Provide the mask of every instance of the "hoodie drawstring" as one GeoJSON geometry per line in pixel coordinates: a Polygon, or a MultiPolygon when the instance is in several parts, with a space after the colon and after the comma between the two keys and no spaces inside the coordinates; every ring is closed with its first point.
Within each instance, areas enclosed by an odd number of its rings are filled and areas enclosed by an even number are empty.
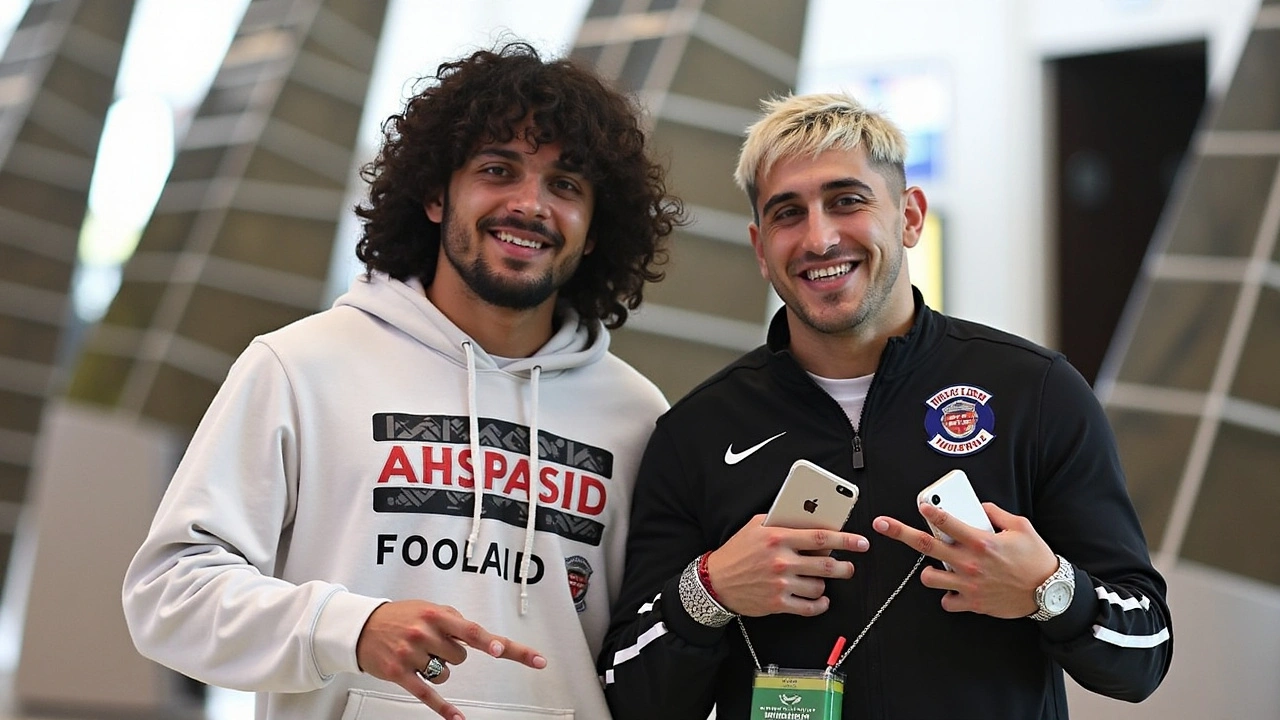
{"type": "Polygon", "coordinates": [[[532,565],[534,536],[538,504],[539,454],[538,429],[539,383],[542,366],[534,366],[531,373],[531,405],[529,429],[529,458],[528,513],[521,571],[521,616],[528,612],[528,596],[527,585],[532,565]]]}
{"type": "Polygon", "coordinates": [[[463,345],[467,361],[467,377],[469,432],[472,472],[474,505],[471,529],[466,542],[465,557],[470,560],[479,535],[484,494],[485,470],[480,450],[478,411],[476,405],[476,375],[474,354],[471,341],[464,341],[463,345]]]}
{"type": "MultiPolygon", "coordinates": [[[[531,373],[531,402],[529,432],[529,458],[528,511],[522,560],[520,571],[520,615],[528,612],[528,582],[533,564],[533,549],[538,503],[538,481],[540,473],[538,413],[541,366],[533,366],[531,373]]],[[[467,359],[467,381],[470,449],[471,454],[474,504],[471,529],[466,542],[465,557],[470,560],[479,536],[487,470],[481,456],[479,430],[479,414],[476,401],[476,372],[473,346],[469,340],[462,343],[467,359]]]]}

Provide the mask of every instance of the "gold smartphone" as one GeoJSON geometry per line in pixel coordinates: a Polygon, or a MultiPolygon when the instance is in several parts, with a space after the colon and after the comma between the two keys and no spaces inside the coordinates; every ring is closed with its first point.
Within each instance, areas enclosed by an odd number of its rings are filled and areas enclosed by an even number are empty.
{"type": "Polygon", "coordinates": [[[859,491],[856,485],[804,459],[799,459],[794,462],[765,519],[764,525],[797,528],[818,528],[839,531],[845,523],[858,499],[859,491]]]}

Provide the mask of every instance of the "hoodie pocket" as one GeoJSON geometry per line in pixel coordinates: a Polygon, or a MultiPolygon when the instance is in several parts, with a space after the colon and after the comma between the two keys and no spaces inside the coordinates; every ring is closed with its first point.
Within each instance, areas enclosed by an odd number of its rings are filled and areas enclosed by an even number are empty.
{"type": "MultiPolygon", "coordinates": [[[[415,697],[354,689],[349,691],[348,698],[341,720],[440,720],[436,714],[415,697]]],[[[462,710],[468,720],[573,720],[575,711],[569,709],[553,709],[511,704],[479,702],[451,698],[450,702],[462,710]]]]}

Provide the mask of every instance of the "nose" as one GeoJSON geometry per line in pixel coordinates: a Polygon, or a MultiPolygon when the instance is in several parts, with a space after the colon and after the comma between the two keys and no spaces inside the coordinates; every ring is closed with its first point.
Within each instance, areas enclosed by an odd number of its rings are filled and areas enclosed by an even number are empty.
{"type": "Polygon", "coordinates": [[[823,255],[831,248],[839,244],[840,240],[839,229],[836,223],[824,212],[819,209],[813,209],[808,214],[808,223],[804,239],[804,250],[819,255],[823,255]]]}
{"type": "Polygon", "coordinates": [[[548,216],[548,206],[545,185],[541,177],[534,174],[529,174],[510,186],[511,190],[507,205],[511,213],[533,218],[544,219],[548,216]]]}

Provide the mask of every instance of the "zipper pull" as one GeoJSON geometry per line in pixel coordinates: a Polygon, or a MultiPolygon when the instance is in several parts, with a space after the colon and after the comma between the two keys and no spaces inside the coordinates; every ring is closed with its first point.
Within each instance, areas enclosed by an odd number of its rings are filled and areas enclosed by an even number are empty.
{"type": "Polygon", "coordinates": [[[861,439],[859,434],[856,430],[853,437],[853,465],[854,469],[860,469],[864,468],[865,464],[861,439]]]}

